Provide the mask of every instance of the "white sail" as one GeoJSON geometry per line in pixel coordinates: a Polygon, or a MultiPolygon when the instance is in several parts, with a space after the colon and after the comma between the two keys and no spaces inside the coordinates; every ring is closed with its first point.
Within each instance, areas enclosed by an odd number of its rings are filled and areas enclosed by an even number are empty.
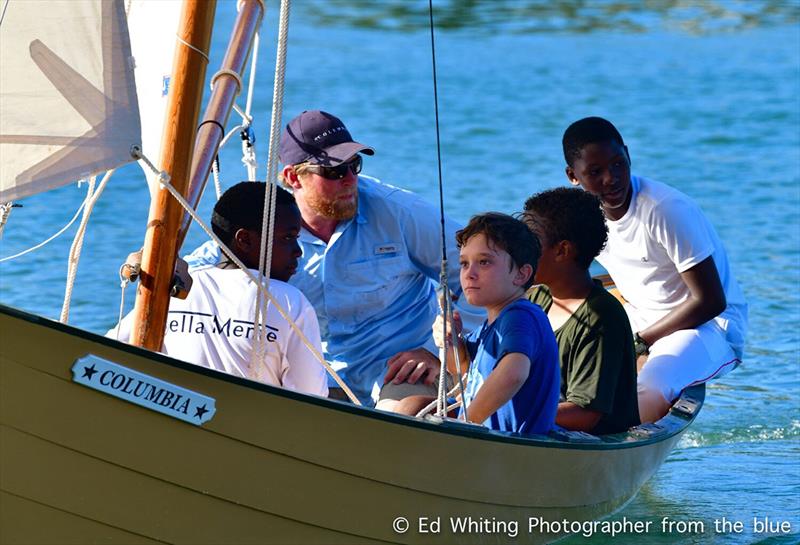
{"type": "Polygon", "coordinates": [[[51,0],[47,2],[33,2],[26,0],[8,0],[1,2],[5,10],[0,28],[0,203],[51,189],[116,167],[132,159],[130,149],[141,142],[139,116],[130,47],[123,0],[51,0]]]}
{"type": "MultiPolygon", "coordinates": [[[[127,17],[132,51],[135,63],[136,87],[142,126],[142,145],[144,154],[153,162],[158,162],[167,103],[167,97],[175,53],[176,35],[181,14],[182,4],[181,0],[127,0],[126,5],[127,17]]],[[[157,189],[156,175],[149,170],[145,170],[152,193],[157,189]]]]}

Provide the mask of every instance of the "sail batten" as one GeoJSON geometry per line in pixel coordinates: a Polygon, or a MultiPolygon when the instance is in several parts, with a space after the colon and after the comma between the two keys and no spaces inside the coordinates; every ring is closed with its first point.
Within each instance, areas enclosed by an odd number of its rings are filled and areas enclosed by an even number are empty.
{"type": "Polygon", "coordinates": [[[57,0],[48,2],[45,10],[39,2],[12,1],[8,3],[0,34],[0,202],[14,200],[52,189],[79,179],[112,169],[132,160],[131,147],[141,144],[141,130],[129,36],[122,0],[57,0]]]}

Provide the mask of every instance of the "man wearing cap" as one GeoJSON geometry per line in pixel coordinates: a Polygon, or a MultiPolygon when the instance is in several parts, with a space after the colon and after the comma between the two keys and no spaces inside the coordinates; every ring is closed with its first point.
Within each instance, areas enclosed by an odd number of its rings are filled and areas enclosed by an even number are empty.
{"type": "MultiPolygon", "coordinates": [[[[279,158],[284,165],[281,175],[282,182],[293,191],[304,222],[299,241],[303,251],[298,272],[289,281],[304,293],[317,311],[325,356],[363,403],[370,406],[377,400],[384,381],[418,383],[419,389],[409,388],[407,384],[388,384],[380,398],[397,399],[413,393],[434,393],[438,366],[430,328],[438,312],[435,288],[439,277],[441,254],[441,227],[438,211],[414,194],[383,183],[372,177],[361,175],[362,155],[374,155],[373,149],[354,140],[341,120],[325,111],[304,111],[288,123],[281,137],[279,158]]],[[[458,269],[459,255],[453,235],[460,226],[446,219],[446,239],[448,244],[449,286],[457,295],[461,294],[458,269]]],[[[187,259],[192,267],[204,261],[202,247],[187,259]]],[[[331,379],[331,397],[341,397],[341,391],[331,379]]],[[[391,408],[392,401],[382,402],[379,408],[391,408]]]]}

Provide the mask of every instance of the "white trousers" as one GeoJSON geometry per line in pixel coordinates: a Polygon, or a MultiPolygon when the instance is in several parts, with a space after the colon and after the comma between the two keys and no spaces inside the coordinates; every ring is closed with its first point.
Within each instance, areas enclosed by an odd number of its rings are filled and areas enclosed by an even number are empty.
{"type": "Polygon", "coordinates": [[[678,397],[684,388],[723,376],[738,366],[740,360],[725,338],[725,332],[712,320],[694,329],[677,331],[656,341],[650,348],[650,353],[647,361],[637,376],[638,390],[654,390],[660,392],[667,401],[671,402],[678,397]]]}

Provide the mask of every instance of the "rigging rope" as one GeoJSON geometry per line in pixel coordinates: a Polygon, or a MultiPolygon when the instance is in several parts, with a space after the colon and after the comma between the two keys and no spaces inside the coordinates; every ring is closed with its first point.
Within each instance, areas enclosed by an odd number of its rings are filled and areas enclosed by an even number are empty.
{"type": "MultiPolygon", "coordinates": [[[[280,135],[284,89],[289,16],[291,4],[289,0],[282,0],[280,8],[278,42],[277,46],[269,146],[264,211],[261,234],[261,248],[259,262],[259,273],[268,291],[273,241],[277,188],[278,147],[280,135]]],[[[258,350],[254,350],[254,357],[263,353],[266,347],[266,331],[265,324],[267,307],[260,291],[256,304],[255,327],[258,350]]]]}
{"type": "MultiPolygon", "coordinates": [[[[443,303],[442,308],[445,318],[443,322],[443,339],[446,345],[448,323],[453,319],[452,302],[447,277],[447,246],[446,242],[441,151],[437,77],[434,28],[432,0],[429,0],[429,16],[431,44],[436,140],[441,231],[441,258],[440,286],[442,290],[443,303]]],[[[447,371],[446,362],[447,346],[440,351],[440,365],[437,401],[437,416],[446,417],[447,408],[446,375],[447,371]]],[[[453,335],[454,355],[458,377],[458,386],[461,392],[462,400],[464,400],[464,392],[457,338],[453,335]]],[[[465,402],[463,412],[465,420],[467,419],[467,406],[465,402]]]]}
{"type": "Polygon", "coordinates": [[[223,193],[220,178],[219,155],[217,155],[212,163],[212,174],[214,179],[214,183],[216,198],[218,201],[223,193]]]}
{"type": "Polygon", "coordinates": [[[87,225],[95,204],[103,192],[107,184],[115,170],[111,169],[105,174],[100,183],[95,191],[96,176],[91,178],[89,184],[89,188],[87,192],[86,204],[83,209],[83,216],[70,249],[64,299],[61,312],[60,319],[61,323],[67,323],[69,315],[72,294],[73,290],[87,225]]]}
{"type": "MultiPolygon", "coordinates": [[[[431,402],[417,413],[414,417],[421,418],[429,414],[431,410],[436,409],[439,402],[438,398],[431,402]]],[[[446,413],[461,406],[463,402],[457,401],[446,407],[445,411],[446,413]]],[[[447,394],[447,397],[450,397],[458,393],[459,385],[455,385],[447,394]]]]}
{"type": "Polygon", "coordinates": [[[9,4],[10,0],[5,0],[2,11],[0,14],[0,25],[2,25],[2,21],[4,20],[5,14],[9,4]]]}
{"type": "Polygon", "coordinates": [[[0,204],[0,238],[2,238],[3,233],[12,209],[22,205],[15,205],[12,201],[0,204]]]}
{"type": "MultiPolygon", "coordinates": [[[[120,268],[119,272],[121,293],[117,324],[116,331],[116,340],[120,340],[119,339],[124,312],[125,291],[130,281],[123,272],[126,266],[131,267],[130,263],[124,263],[120,268]]],[[[134,273],[132,273],[131,276],[134,274],[138,277],[139,272],[138,265],[133,265],[136,268],[134,273]]]]}
{"type": "MultiPolygon", "coordinates": [[[[259,301],[256,308],[264,308],[260,315],[266,316],[267,303],[271,303],[298,336],[303,343],[343,390],[354,404],[360,405],[359,401],[335,371],[308,339],[304,333],[268,291],[268,274],[264,278],[265,264],[271,261],[270,255],[263,255],[265,247],[269,254],[272,248],[272,221],[266,222],[266,218],[274,218],[274,193],[271,189],[277,177],[277,152],[283,94],[289,9],[289,0],[283,0],[281,8],[278,55],[280,67],[276,64],[276,85],[277,106],[273,103],[273,114],[272,135],[278,135],[271,138],[270,157],[268,161],[268,176],[273,182],[267,184],[268,189],[265,201],[265,211],[270,210],[269,215],[265,214],[265,222],[269,227],[267,236],[264,235],[262,226],[262,240],[268,239],[267,244],[262,244],[262,254],[260,258],[260,279],[255,276],[210,229],[178,191],[171,185],[169,175],[165,172],[159,171],[138,147],[133,152],[148,168],[159,176],[159,181],[192,217],[197,224],[231,259],[257,285],[259,301]]],[[[256,68],[255,52],[251,68],[246,107],[244,113],[236,104],[233,109],[243,118],[243,123],[229,132],[220,143],[221,149],[237,131],[249,130],[252,119],[250,113],[256,68]]],[[[252,156],[243,156],[242,162],[248,166],[250,181],[255,180],[255,151],[251,143],[252,156]]],[[[223,191],[219,179],[218,157],[211,169],[215,176],[215,185],[218,199],[223,191]]],[[[257,337],[265,341],[265,325],[256,323],[257,337]]]]}
{"type": "Polygon", "coordinates": [[[88,193],[87,195],[81,203],[71,220],[62,228],[50,237],[32,247],[13,255],[0,258],[0,263],[12,260],[39,249],[58,237],[70,228],[80,215],[89,197],[88,193]]]}

